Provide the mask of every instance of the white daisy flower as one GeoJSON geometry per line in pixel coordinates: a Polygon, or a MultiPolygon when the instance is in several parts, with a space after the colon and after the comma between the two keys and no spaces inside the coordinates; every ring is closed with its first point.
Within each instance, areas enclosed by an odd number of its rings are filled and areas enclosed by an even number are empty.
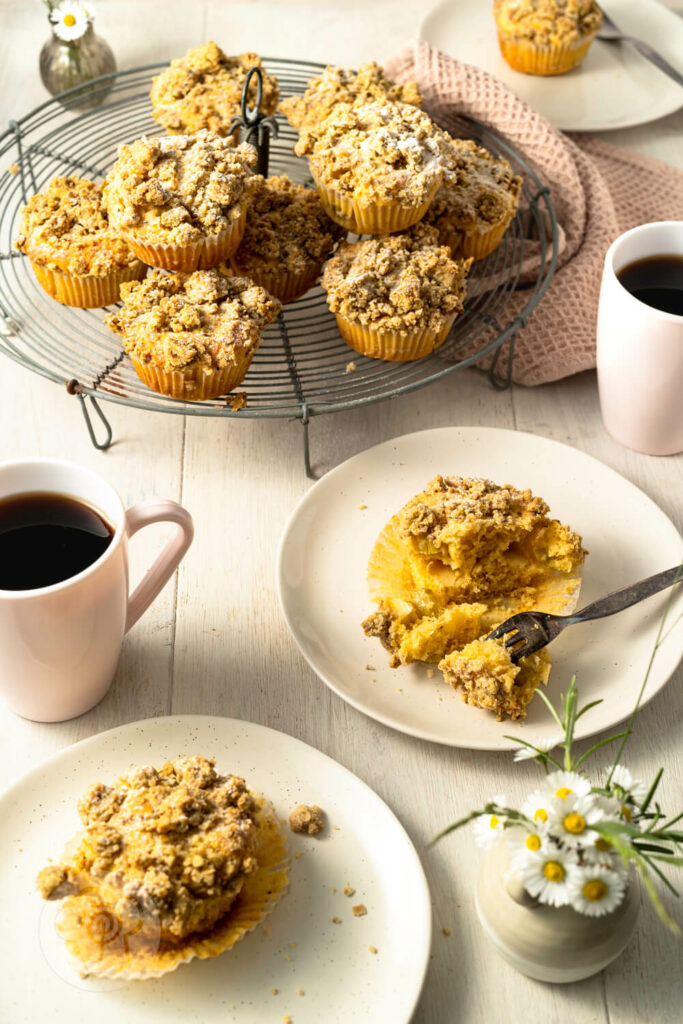
{"type": "Polygon", "coordinates": [[[543,826],[539,827],[524,826],[516,826],[505,830],[505,839],[511,863],[516,867],[520,867],[527,859],[531,855],[547,850],[547,834],[543,826]]]}
{"type": "Polygon", "coordinates": [[[611,779],[611,784],[620,788],[623,793],[631,796],[634,802],[638,805],[643,801],[648,792],[648,788],[642,780],[634,778],[629,770],[624,766],[617,764],[613,771],[611,779]]]}
{"type": "Polygon", "coordinates": [[[538,827],[543,825],[548,819],[551,809],[553,797],[551,793],[539,789],[530,794],[522,805],[521,812],[532,822],[538,827]]]}
{"type": "Polygon", "coordinates": [[[547,825],[548,829],[567,847],[573,848],[593,845],[599,836],[590,826],[604,820],[604,814],[597,801],[592,795],[578,796],[572,793],[563,798],[554,797],[547,825]]]}
{"type": "Polygon", "coordinates": [[[570,903],[574,910],[587,916],[599,916],[610,913],[618,907],[623,898],[626,886],[626,876],[603,865],[588,865],[575,868],[569,880],[567,886],[570,903]]]}
{"type": "Polygon", "coordinates": [[[590,793],[591,786],[588,780],[578,773],[563,770],[559,770],[546,775],[542,789],[545,791],[550,791],[553,797],[564,799],[571,794],[578,796],[584,796],[590,793]]]}
{"type": "Polygon", "coordinates": [[[79,3],[74,0],[65,0],[51,11],[49,20],[58,38],[65,42],[72,42],[81,38],[87,30],[89,23],[89,15],[85,8],[79,3]]]}
{"type": "MultiPolygon", "coordinates": [[[[477,844],[486,849],[490,848],[499,841],[503,833],[503,822],[496,814],[483,814],[474,819],[472,827],[477,844]]],[[[506,797],[497,794],[491,801],[499,806],[506,806],[506,797]]]]}
{"type": "Polygon", "coordinates": [[[517,762],[537,757],[539,753],[547,753],[556,747],[560,741],[561,737],[554,736],[539,739],[533,746],[533,749],[525,746],[517,749],[514,753],[514,761],[517,762]]]}
{"type": "Polygon", "coordinates": [[[526,856],[518,868],[520,877],[525,888],[529,894],[537,898],[544,904],[558,907],[565,905],[569,902],[568,884],[577,868],[576,860],[573,852],[554,848],[547,848],[547,850],[526,856]]]}

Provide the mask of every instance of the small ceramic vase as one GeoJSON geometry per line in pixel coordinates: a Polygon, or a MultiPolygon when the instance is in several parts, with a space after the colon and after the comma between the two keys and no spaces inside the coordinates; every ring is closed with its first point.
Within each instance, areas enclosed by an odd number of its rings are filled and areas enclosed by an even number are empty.
{"type": "Polygon", "coordinates": [[[556,983],[570,983],[592,976],[603,969],[621,954],[634,932],[640,908],[639,886],[632,880],[621,903],[612,913],[597,917],[581,915],[569,907],[554,908],[540,903],[528,894],[510,864],[504,843],[500,843],[488,852],[482,863],[476,890],[476,908],[482,927],[499,954],[520,972],[537,980],[556,983]]]}
{"type": "MultiPolygon", "coordinates": [[[[39,60],[40,76],[47,90],[53,96],[83,84],[94,78],[117,70],[115,58],[110,46],[100,37],[95,34],[91,21],[82,37],[72,42],[61,41],[54,33],[42,48],[39,60]]],[[[76,96],[65,99],[60,98],[60,103],[68,109],[81,110],[95,109],[101,105],[111,89],[113,83],[79,91],[76,96]]]]}

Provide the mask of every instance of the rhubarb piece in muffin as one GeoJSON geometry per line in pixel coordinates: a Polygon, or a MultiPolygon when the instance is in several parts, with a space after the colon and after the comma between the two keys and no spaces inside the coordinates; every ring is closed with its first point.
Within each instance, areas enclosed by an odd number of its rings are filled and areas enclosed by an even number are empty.
{"type": "Polygon", "coordinates": [[[316,129],[340,102],[361,105],[370,102],[398,102],[421,107],[422,97],[415,81],[399,85],[387,79],[382,67],[375,62],[369,62],[360,66],[357,72],[337,66],[328,66],[319,77],[311,79],[304,94],[285,98],[278,108],[296,129],[315,133],[316,129]]]}
{"type": "Polygon", "coordinates": [[[462,312],[466,277],[472,260],[453,260],[447,247],[439,245],[436,230],[418,224],[411,232],[374,238],[352,244],[342,243],[333,258],[326,264],[321,283],[342,336],[353,349],[366,355],[392,361],[403,361],[421,358],[436,350],[446,339],[457,315],[462,312]]]}
{"type": "Polygon", "coordinates": [[[49,295],[66,305],[85,308],[106,306],[118,302],[121,283],[144,277],[147,269],[124,240],[113,230],[102,202],[102,187],[91,181],[72,176],[54,178],[44,191],[33,196],[22,210],[19,234],[15,242],[16,248],[28,256],[39,283],[49,295]]]}
{"type": "Polygon", "coordinates": [[[494,13],[501,52],[506,61],[514,70],[536,75],[553,75],[565,73],[581,63],[602,24],[602,14],[595,0],[494,0],[494,13]]]}
{"type": "Polygon", "coordinates": [[[57,927],[85,972],[120,977],[143,977],[162,973],[195,956],[214,956],[233,945],[267,913],[275,896],[286,886],[286,871],[271,872],[285,850],[284,834],[279,839],[262,802],[238,775],[217,773],[214,760],[200,756],[180,756],[158,768],[148,765],[131,768],[110,784],[98,782],[91,785],[77,805],[84,832],[72,839],[58,862],[46,865],[35,882],[44,900],[64,900],[57,927]]]}
{"type": "MultiPolygon", "coordinates": [[[[256,53],[244,53],[237,56],[227,56],[213,41],[189,50],[183,57],[172,60],[170,66],[154,78],[151,93],[153,118],[171,134],[193,134],[205,128],[221,136],[229,136],[231,119],[240,114],[242,92],[247,73],[252,66],[262,69],[263,87],[260,112],[267,116],[275,113],[279,96],[278,80],[263,69],[261,58],[256,53]]],[[[250,83],[248,97],[251,105],[256,102],[257,84],[254,76],[250,83]]]]}
{"type": "Polygon", "coordinates": [[[494,156],[470,140],[450,139],[444,142],[444,180],[423,220],[438,229],[440,241],[451,248],[453,255],[483,259],[497,247],[516,212],[523,180],[513,172],[507,160],[494,156]]]}
{"type": "Polygon", "coordinates": [[[118,156],[102,192],[112,225],[144,261],[152,266],[189,272],[214,266],[231,256],[240,243],[245,227],[253,165],[256,161],[256,150],[246,143],[235,148],[231,142],[205,129],[192,136],[145,137],[119,147],[118,156]]]}
{"type": "Polygon", "coordinates": [[[214,269],[187,274],[179,273],[168,275],[156,270],[144,282],[131,284],[122,289],[123,308],[107,317],[108,326],[118,333],[140,379],[154,391],[179,399],[196,401],[215,398],[228,393],[244,379],[265,327],[275,319],[282,304],[249,279],[225,276],[214,269]]]}
{"type": "Polygon", "coordinates": [[[263,287],[282,302],[287,303],[301,296],[315,284],[323,264],[345,231],[327,216],[315,191],[293,182],[286,175],[268,178],[254,177],[251,193],[251,203],[244,236],[239,248],[230,261],[230,265],[239,276],[247,277],[263,287]]]}
{"type": "Polygon", "coordinates": [[[446,682],[461,693],[462,699],[470,705],[494,712],[498,721],[509,719],[520,721],[526,717],[528,706],[538,686],[547,684],[550,671],[550,657],[544,649],[520,659],[518,664],[513,663],[510,653],[500,641],[483,637],[448,655],[438,664],[446,682]]]}
{"type": "Polygon", "coordinates": [[[347,229],[359,234],[386,234],[403,230],[421,220],[443,179],[441,131],[422,110],[404,103],[375,102],[362,105],[338,104],[320,127],[303,132],[295,148],[296,154],[308,156],[310,169],[325,209],[332,218],[347,229]]]}

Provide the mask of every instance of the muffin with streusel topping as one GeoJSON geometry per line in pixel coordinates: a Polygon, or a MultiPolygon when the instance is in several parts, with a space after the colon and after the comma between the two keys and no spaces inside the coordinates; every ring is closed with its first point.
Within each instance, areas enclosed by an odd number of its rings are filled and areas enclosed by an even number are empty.
{"type": "MultiPolygon", "coordinates": [[[[261,57],[254,53],[244,53],[237,56],[228,56],[212,41],[187,51],[184,56],[172,60],[169,67],[154,78],[150,96],[154,119],[171,134],[193,134],[204,128],[222,136],[229,136],[231,120],[240,114],[243,88],[249,68],[258,67],[262,72],[262,96],[260,110],[266,117],[274,114],[278,103],[279,89],[277,79],[263,68],[261,57]]],[[[250,104],[256,103],[257,81],[252,77],[249,88],[248,99],[250,104]]]]}
{"type": "Polygon", "coordinates": [[[20,233],[15,241],[16,248],[28,256],[38,281],[49,295],[65,305],[84,308],[107,306],[118,302],[121,283],[144,277],[147,269],[124,240],[113,230],[102,202],[102,187],[91,181],[73,176],[54,178],[45,190],[32,196],[21,212],[20,233]]]}
{"type": "Polygon", "coordinates": [[[342,243],[334,257],[326,264],[321,283],[343,339],[355,350],[371,357],[395,361],[406,361],[421,358],[436,350],[446,339],[457,315],[462,312],[466,277],[472,260],[453,260],[447,247],[439,245],[437,232],[428,226],[418,225],[409,232],[374,238],[352,244],[342,243]]]}
{"type": "Polygon", "coordinates": [[[119,335],[139,377],[151,389],[167,396],[192,401],[211,399],[228,393],[244,379],[265,327],[276,318],[282,304],[249,279],[225,276],[214,268],[189,274],[177,273],[168,275],[158,270],[152,272],[145,281],[124,286],[121,292],[123,308],[107,317],[107,325],[119,335]]]}
{"type": "Polygon", "coordinates": [[[317,192],[293,182],[285,175],[276,177],[264,178],[260,176],[254,177],[250,207],[245,233],[239,248],[229,262],[237,275],[250,278],[284,303],[290,302],[303,295],[315,284],[323,263],[346,232],[326,215],[317,192]]]}
{"type": "Polygon", "coordinates": [[[419,107],[423,100],[415,81],[397,85],[387,79],[382,67],[374,61],[361,65],[357,72],[337,66],[328,66],[321,75],[310,80],[304,94],[285,98],[279,105],[279,110],[298,131],[314,131],[340,102],[360,105],[370,102],[400,102],[419,107]]]}
{"type": "Polygon", "coordinates": [[[494,0],[493,10],[501,53],[512,69],[530,74],[553,75],[565,73],[582,62],[602,24],[602,14],[596,0],[494,0]]]}
{"type": "Polygon", "coordinates": [[[232,141],[204,129],[196,134],[160,137],[145,137],[119,147],[118,156],[102,191],[111,224],[139,257],[151,266],[188,272],[209,268],[230,257],[239,245],[245,228],[252,168],[256,161],[256,149],[247,143],[234,148],[232,141]]]}
{"type": "Polygon", "coordinates": [[[376,102],[358,106],[345,103],[338,104],[320,127],[302,133],[295,149],[296,155],[308,157],[310,169],[325,209],[332,218],[344,227],[358,234],[385,234],[405,230],[423,217],[442,181],[441,131],[423,111],[406,103],[376,102]]]}
{"type": "Polygon", "coordinates": [[[440,241],[451,248],[453,255],[483,259],[497,247],[517,210],[522,181],[504,158],[495,157],[482,147],[470,140],[448,138],[443,145],[444,180],[423,220],[438,229],[440,241]]]}

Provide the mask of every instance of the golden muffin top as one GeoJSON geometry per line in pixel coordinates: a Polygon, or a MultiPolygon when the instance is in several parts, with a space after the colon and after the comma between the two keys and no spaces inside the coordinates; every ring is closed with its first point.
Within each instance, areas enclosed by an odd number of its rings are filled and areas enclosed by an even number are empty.
{"type": "Polygon", "coordinates": [[[146,241],[183,246],[199,241],[206,236],[220,233],[242,216],[248,197],[252,168],[256,161],[256,150],[248,143],[235,147],[231,141],[204,129],[191,136],[145,137],[119,147],[117,159],[104,185],[103,198],[112,224],[123,232],[131,231],[144,237],[146,241]]]}
{"type": "Polygon", "coordinates": [[[136,262],[136,258],[124,240],[112,229],[102,199],[102,187],[91,181],[72,176],[54,178],[45,190],[31,197],[21,213],[20,232],[15,241],[16,248],[25,253],[35,263],[75,275],[104,275],[118,268],[126,267],[136,262]]]}
{"type": "Polygon", "coordinates": [[[534,42],[540,45],[563,45],[577,42],[584,37],[598,31],[602,23],[602,14],[598,5],[594,0],[494,0],[494,13],[499,28],[510,36],[534,42]]]}
{"type": "Polygon", "coordinates": [[[448,138],[444,140],[443,157],[443,182],[431,204],[425,219],[429,223],[437,223],[442,217],[457,228],[466,229],[479,225],[485,228],[510,221],[516,212],[523,179],[514,173],[507,159],[495,157],[482,147],[470,140],[448,138]]]}
{"type": "Polygon", "coordinates": [[[269,264],[291,273],[303,273],[313,265],[322,263],[346,231],[328,217],[322,206],[317,192],[291,181],[286,175],[267,178],[255,175],[251,191],[251,201],[244,237],[234,257],[235,264],[246,272],[269,264]]]}
{"type": "Polygon", "coordinates": [[[107,325],[121,336],[124,349],[137,361],[154,365],[168,372],[199,363],[215,368],[225,368],[258,347],[263,329],[277,317],[282,304],[262,288],[245,278],[226,276],[215,269],[183,273],[167,274],[155,269],[144,281],[125,284],[121,287],[122,308],[106,318],[107,325]]]}
{"type": "Polygon", "coordinates": [[[297,130],[314,130],[330,114],[339,103],[364,104],[370,102],[384,101],[403,102],[417,107],[421,106],[422,97],[415,81],[397,85],[387,79],[382,67],[374,61],[360,65],[358,72],[336,66],[328,66],[319,77],[311,79],[303,96],[286,97],[280,104],[279,109],[297,130]]]}
{"type": "Polygon", "coordinates": [[[404,103],[373,102],[361,106],[339,103],[320,127],[302,133],[294,151],[300,156],[308,156],[317,182],[350,196],[362,203],[393,201],[408,205],[417,205],[429,200],[443,178],[442,132],[422,110],[404,103]]]}
{"type": "MultiPolygon", "coordinates": [[[[240,114],[243,87],[249,69],[254,66],[262,68],[263,78],[261,110],[267,117],[275,113],[279,96],[279,86],[276,78],[264,70],[261,59],[256,53],[244,53],[237,56],[227,56],[214,42],[210,42],[189,50],[184,56],[172,60],[170,65],[154,79],[150,96],[154,119],[170,132],[192,134],[202,129],[208,129],[220,135],[228,135],[231,119],[240,114]]],[[[250,82],[249,101],[253,104],[256,100],[257,83],[254,76],[250,82]]]]}
{"type": "Polygon", "coordinates": [[[439,245],[437,231],[424,225],[419,225],[403,234],[376,237],[352,244],[342,243],[333,258],[326,264],[321,285],[327,293],[330,310],[358,323],[391,330],[418,329],[441,330],[452,315],[462,311],[465,292],[465,280],[472,260],[453,260],[447,247],[439,245]]]}

